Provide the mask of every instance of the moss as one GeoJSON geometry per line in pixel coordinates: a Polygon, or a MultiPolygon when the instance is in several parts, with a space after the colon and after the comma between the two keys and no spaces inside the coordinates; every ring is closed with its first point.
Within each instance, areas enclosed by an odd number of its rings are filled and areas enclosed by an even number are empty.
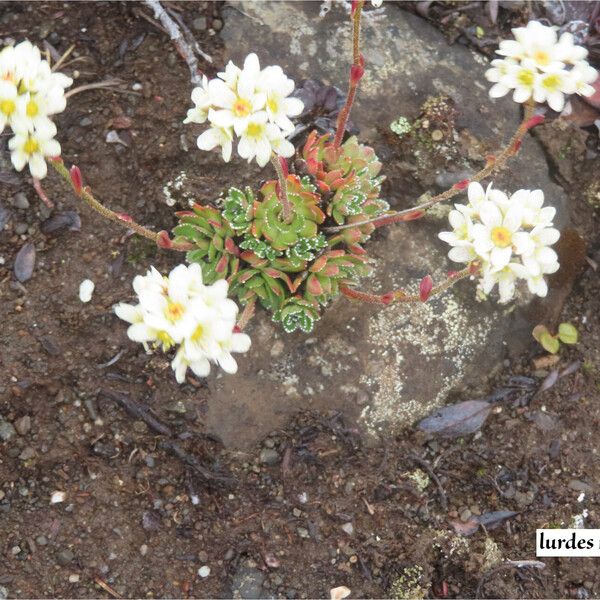
{"type": "Polygon", "coordinates": [[[404,568],[399,576],[393,583],[390,589],[390,597],[396,599],[419,600],[424,599],[429,592],[430,584],[423,585],[422,581],[423,577],[423,570],[421,566],[416,565],[404,568]]]}
{"type": "Polygon", "coordinates": [[[411,132],[412,126],[409,120],[405,116],[401,116],[391,123],[390,126],[391,131],[400,137],[404,136],[411,132]]]}
{"type": "Polygon", "coordinates": [[[415,485],[420,492],[423,492],[429,485],[431,481],[429,477],[425,472],[420,469],[416,469],[407,475],[407,478],[411,480],[415,485]]]}

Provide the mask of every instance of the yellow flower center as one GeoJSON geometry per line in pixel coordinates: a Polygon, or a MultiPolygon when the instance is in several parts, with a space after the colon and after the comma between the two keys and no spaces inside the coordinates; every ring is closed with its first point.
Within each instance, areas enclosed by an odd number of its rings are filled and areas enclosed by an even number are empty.
{"type": "Polygon", "coordinates": [[[492,229],[491,234],[491,238],[493,242],[497,247],[504,248],[510,246],[512,242],[512,234],[506,227],[499,226],[492,229]]]}
{"type": "Polygon", "coordinates": [[[561,84],[561,80],[560,76],[556,74],[552,74],[544,78],[542,82],[543,87],[550,91],[555,91],[559,90],[561,84]]]}
{"type": "Polygon", "coordinates": [[[270,97],[267,101],[267,106],[270,111],[275,114],[279,111],[279,103],[276,97],[270,97]]]}
{"type": "Polygon", "coordinates": [[[522,69],[518,74],[517,78],[521,85],[525,87],[531,87],[534,82],[534,73],[530,70],[522,69]]]}
{"type": "Polygon", "coordinates": [[[251,112],[252,108],[250,102],[242,98],[238,98],[233,104],[232,111],[236,117],[244,117],[248,116],[251,112]]]}
{"type": "Polygon", "coordinates": [[[163,351],[168,351],[174,344],[174,342],[170,335],[165,331],[159,331],[157,334],[157,339],[162,346],[163,351]]]}
{"type": "Polygon", "coordinates": [[[246,136],[254,138],[258,138],[262,137],[265,128],[264,124],[258,123],[249,123],[246,132],[246,136]]]}
{"type": "Polygon", "coordinates": [[[14,111],[16,107],[15,103],[13,100],[9,99],[5,99],[0,101],[0,112],[4,113],[6,116],[10,116],[14,111]]]}
{"type": "Polygon", "coordinates": [[[165,314],[166,318],[172,322],[179,320],[183,315],[185,311],[185,307],[181,303],[173,302],[169,301],[166,309],[165,314]]]}
{"type": "Polygon", "coordinates": [[[203,336],[205,332],[205,331],[202,325],[198,325],[196,329],[194,331],[190,339],[194,342],[198,342],[203,336]]]}
{"type": "Polygon", "coordinates": [[[29,136],[23,146],[23,150],[25,153],[30,155],[33,154],[39,150],[39,144],[34,138],[30,137],[29,136]]]}
{"type": "Polygon", "coordinates": [[[36,116],[39,112],[39,108],[37,103],[32,99],[30,99],[26,106],[26,113],[28,117],[32,118],[36,116]]]}
{"type": "Polygon", "coordinates": [[[541,50],[537,50],[534,54],[534,58],[535,62],[542,66],[547,66],[550,62],[550,55],[545,51],[541,50]]]}

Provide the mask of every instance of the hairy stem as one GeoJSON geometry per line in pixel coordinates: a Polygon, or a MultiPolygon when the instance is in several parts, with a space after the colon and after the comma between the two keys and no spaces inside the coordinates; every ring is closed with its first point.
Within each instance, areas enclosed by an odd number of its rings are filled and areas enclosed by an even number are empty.
{"type": "MultiPolygon", "coordinates": [[[[421,294],[409,294],[403,290],[397,290],[378,295],[360,291],[343,285],[340,289],[342,294],[352,299],[358,300],[366,303],[388,305],[396,302],[409,303],[422,303],[421,294]]],[[[450,288],[456,283],[461,280],[477,273],[479,266],[474,263],[464,269],[453,274],[439,284],[433,287],[428,295],[428,298],[439,294],[450,288]]]]}
{"type": "Polygon", "coordinates": [[[287,186],[287,179],[278,156],[272,155],[271,162],[277,174],[279,184],[278,191],[278,197],[282,205],[282,220],[286,223],[290,223],[293,216],[293,209],[288,197],[287,186]]]}
{"type": "Polygon", "coordinates": [[[341,145],[346,127],[362,73],[358,74],[363,68],[363,64],[360,49],[360,37],[361,17],[364,0],[359,0],[355,5],[352,17],[353,27],[353,60],[349,82],[349,89],[345,105],[339,113],[336,126],[336,131],[334,139],[334,147],[337,148],[341,145]]]}
{"type": "Polygon", "coordinates": [[[245,328],[255,313],[256,301],[256,297],[247,302],[239,318],[237,323],[237,327],[241,330],[245,328]]]}
{"type": "Polygon", "coordinates": [[[467,180],[456,183],[449,189],[433,197],[428,201],[409,209],[398,211],[391,211],[381,216],[366,220],[343,225],[323,228],[326,233],[334,233],[343,230],[370,224],[381,226],[404,221],[414,220],[424,216],[426,211],[438,203],[445,201],[457,195],[465,189],[469,183],[483,180],[505,164],[509,159],[518,153],[523,138],[529,129],[536,124],[531,124],[535,105],[529,101],[525,106],[523,119],[518,128],[502,151],[496,156],[489,158],[484,168],[467,180]]]}
{"type": "Polygon", "coordinates": [[[49,160],[50,164],[55,170],[71,187],[76,195],[84,201],[87,205],[107,219],[135,232],[139,235],[151,240],[161,247],[167,247],[174,250],[185,251],[190,249],[192,245],[186,244],[175,244],[170,241],[166,232],[154,232],[133,221],[133,219],[127,215],[117,213],[107,208],[102,204],[93,196],[89,187],[85,186],[77,185],[61,158],[49,160]]]}

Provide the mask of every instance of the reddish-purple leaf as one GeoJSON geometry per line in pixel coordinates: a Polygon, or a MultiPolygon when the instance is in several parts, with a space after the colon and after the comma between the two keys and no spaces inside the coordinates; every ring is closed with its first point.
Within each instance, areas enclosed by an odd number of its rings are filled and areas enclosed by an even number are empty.
{"type": "Polygon", "coordinates": [[[23,283],[29,280],[32,276],[35,264],[36,254],[35,247],[32,242],[28,242],[18,251],[13,267],[15,276],[19,282],[23,283]]]}
{"type": "Polygon", "coordinates": [[[559,373],[558,370],[552,370],[549,374],[544,380],[541,385],[537,392],[539,394],[549,389],[554,386],[557,381],[559,377],[559,373]]]}
{"type": "Polygon", "coordinates": [[[463,536],[471,536],[476,532],[480,525],[484,526],[487,529],[493,529],[501,524],[508,519],[514,517],[517,513],[513,511],[493,511],[472,518],[465,522],[455,520],[450,522],[456,533],[463,536]]]}
{"type": "Polygon", "coordinates": [[[492,407],[488,402],[481,400],[469,400],[453,405],[447,406],[438,410],[424,419],[418,424],[418,428],[430,434],[440,435],[446,437],[456,437],[470,434],[480,429],[490,412],[492,407]]]}

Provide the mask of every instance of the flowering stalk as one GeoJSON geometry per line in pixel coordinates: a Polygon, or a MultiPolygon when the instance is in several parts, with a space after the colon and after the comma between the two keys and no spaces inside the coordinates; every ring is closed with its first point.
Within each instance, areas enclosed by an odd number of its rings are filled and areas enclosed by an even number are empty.
{"type": "Polygon", "coordinates": [[[288,197],[287,186],[287,163],[285,159],[274,155],[271,156],[271,162],[274,167],[278,177],[278,184],[277,195],[282,205],[282,211],[281,217],[284,223],[291,223],[293,216],[293,210],[288,197]]]}
{"type": "Polygon", "coordinates": [[[428,275],[421,283],[420,290],[418,294],[409,294],[402,290],[396,290],[377,295],[359,291],[355,289],[344,286],[340,287],[340,292],[347,297],[367,303],[387,305],[397,302],[408,303],[426,302],[428,299],[445,291],[459,281],[477,273],[479,268],[478,263],[473,263],[466,268],[460,271],[452,273],[449,277],[436,286],[423,285],[423,283],[429,284],[430,279],[428,275]]]}
{"type": "Polygon", "coordinates": [[[372,224],[379,227],[399,222],[414,220],[423,217],[428,209],[437,204],[454,197],[467,188],[469,183],[481,181],[489,176],[505,164],[508,160],[519,152],[523,139],[528,130],[543,122],[544,117],[540,115],[534,115],[535,102],[530,101],[525,104],[523,119],[508,143],[498,155],[488,157],[485,167],[468,180],[459,181],[446,191],[434,196],[430,200],[412,208],[399,211],[391,211],[383,215],[367,220],[336,226],[322,228],[326,233],[335,233],[343,230],[365,225],[372,224]]]}
{"type": "Polygon", "coordinates": [[[182,251],[187,251],[193,246],[190,244],[173,243],[166,232],[162,231],[157,233],[150,230],[137,223],[128,215],[121,213],[117,213],[107,208],[94,198],[89,187],[82,185],[82,180],[81,173],[78,167],[74,166],[69,171],[65,166],[61,158],[55,158],[48,161],[55,170],[66,182],[70,184],[75,194],[93,209],[107,219],[117,223],[129,229],[142,236],[155,242],[159,247],[182,251]]]}
{"type": "Polygon", "coordinates": [[[255,314],[256,304],[256,299],[252,299],[246,304],[243,311],[238,320],[237,324],[237,328],[241,331],[247,326],[249,322],[255,314]]]}
{"type": "Polygon", "coordinates": [[[353,37],[353,63],[351,67],[348,94],[345,105],[339,113],[334,141],[334,147],[338,149],[341,144],[360,80],[364,73],[364,58],[360,52],[360,35],[361,15],[364,3],[364,0],[359,0],[352,3],[353,37]]]}

